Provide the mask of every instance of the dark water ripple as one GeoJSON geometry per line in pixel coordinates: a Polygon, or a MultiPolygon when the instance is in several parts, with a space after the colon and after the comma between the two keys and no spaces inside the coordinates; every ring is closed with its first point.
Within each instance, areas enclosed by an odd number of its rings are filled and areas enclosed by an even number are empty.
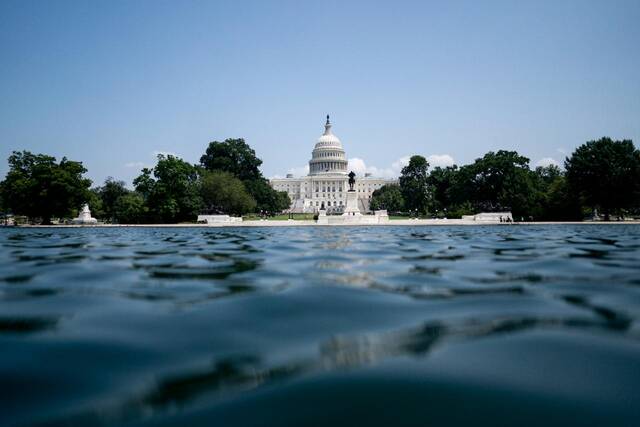
{"type": "Polygon", "coordinates": [[[51,229],[0,229],[0,425],[471,425],[638,425],[640,407],[640,227],[631,225],[586,226],[305,228],[209,229],[205,228],[51,229]]]}

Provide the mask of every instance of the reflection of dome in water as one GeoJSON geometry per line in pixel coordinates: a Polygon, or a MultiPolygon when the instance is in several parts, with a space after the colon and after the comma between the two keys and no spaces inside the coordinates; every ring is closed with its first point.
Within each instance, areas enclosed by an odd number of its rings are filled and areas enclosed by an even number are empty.
{"type": "Polygon", "coordinates": [[[309,175],[328,174],[347,174],[347,163],[346,155],[339,138],[332,133],[330,120],[328,114],[325,126],[325,130],[323,134],[317,141],[312,154],[312,158],[309,162],[309,175]]]}

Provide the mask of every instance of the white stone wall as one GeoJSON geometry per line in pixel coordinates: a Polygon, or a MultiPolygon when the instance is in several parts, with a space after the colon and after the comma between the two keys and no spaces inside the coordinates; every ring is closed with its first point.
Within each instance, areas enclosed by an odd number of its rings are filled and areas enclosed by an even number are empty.
{"type": "MultiPolygon", "coordinates": [[[[270,180],[272,187],[278,191],[286,191],[292,201],[291,209],[298,210],[302,208],[308,211],[314,211],[320,209],[323,205],[327,208],[343,208],[346,204],[346,192],[349,188],[348,177],[343,175],[335,176],[310,176],[299,178],[279,178],[270,180]]],[[[397,183],[397,180],[371,177],[356,178],[355,188],[359,199],[365,200],[367,206],[374,191],[387,184],[397,183]]]]}

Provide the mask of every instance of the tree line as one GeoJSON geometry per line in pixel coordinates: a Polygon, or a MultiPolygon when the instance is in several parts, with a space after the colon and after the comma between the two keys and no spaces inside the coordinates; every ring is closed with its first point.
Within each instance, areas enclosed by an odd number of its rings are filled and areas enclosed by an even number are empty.
{"type": "MultiPolygon", "coordinates": [[[[197,165],[171,155],[159,155],[154,168],[144,168],[133,182],[134,190],[127,189],[124,182],[109,178],[100,186],[92,188],[90,180],[83,176],[88,170],[79,162],[26,151],[12,153],[8,159],[9,171],[0,185],[0,212],[8,212],[47,224],[54,218],[68,218],[74,216],[82,204],[89,203],[93,216],[107,222],[120,223],[173,223],[194,221],[199,213],[223,213],[237,215],[253,212],[276,214],[290,207],[288,193],[275,191],[259,170],[262,162],[243,138],[211,142],[197,165]]],[[[371,209],[386,209],[391,212],[408,213],[454,218],[479,212],[511,211],[516,219],[555,220],[579,220],[597,210],[608,220],[612,216],[620,216],[640,213],[640,153],[630,140],[614,141],[608,137],[582,144],[564,161],[564,170],[554,165],[531,169],[527,158],[514,151],[489,152],[469,165],[431,168],[425,157],[417,155],[411,157],[408,165],[402,169],[398,184],[386,185],[372,193],[371,209]]]]}
{"type": "Polygon", "coordinates": [[[425,157],[418,155],[411,157],[408,165],[402,169],[399,184],[385,185],[372,194],[371,209],[386,209],[392,212],[411,212],[417,214],[454,218],[479,212],[511,211],[514,218],[544,221],[579,220],[598,211],[606,221],[612,216],[636,215],[640,214],[640,151],[635,148],[631,140],[616,141],[606,137],[580,145],[565,161],[563,170],[554,165],[531,169],[527,158],[514,151],[489,152],[469,165],[431,168],[425,157]]]}
{"type": "Polygon", "coordinates": [[[283,211],[291,205],[288,193],[274,190],[260,171],[262,161],[255,155],[255,151],[242,139],[228,139],[222,142],[214,141],[209,144],[199,163],[194,165],[174,155],[158,155],[156,165],[152,168],[144,168],[133,182],[134,190],[128,189],[123,181],[107,178],[103,185],[91,189],[91,181],[83,176],[88,171],[81,163],[64,158],[58,162],[53,156],[14,151],[8,159],[9,170],[4,180],[0,184],[0,210],[48,224],[55,218],[68,218],[74,216],[82,204],[89,203],[94,217],[113,223],[173,223],[194,221],[199,213],[222,213],[239,215],[251,212],[257,212],[269,215],[283,211]]]}

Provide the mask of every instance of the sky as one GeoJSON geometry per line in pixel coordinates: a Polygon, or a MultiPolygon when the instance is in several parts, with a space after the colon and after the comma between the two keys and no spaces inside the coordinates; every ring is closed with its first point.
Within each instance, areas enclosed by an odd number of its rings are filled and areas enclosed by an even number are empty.
{"type": "Polygon", "coordinates": [[[114,1],[50,1],[4,0],[0,2],[0,176],[8,171],[6,159],[13,150],[26,150],[82,161],[96,186],[109,176],[131,183],[142,167],[154,165],[156,153],[173,153],[195,164],[211,141],[243,137],[263,161],[262,170],[266,177],[303,173],[314,144],[322,132],[326,114],[330,114],[334,133],[341,139],[352,168],[384,176],[396,175],[411,154],[422,154],[434,165],[467,164],[491,150],[515,150],[531,159],[531,166],[563,161],[579,144],[605,136],[640,143],[640,1],[397,1],[114,1]]]}

